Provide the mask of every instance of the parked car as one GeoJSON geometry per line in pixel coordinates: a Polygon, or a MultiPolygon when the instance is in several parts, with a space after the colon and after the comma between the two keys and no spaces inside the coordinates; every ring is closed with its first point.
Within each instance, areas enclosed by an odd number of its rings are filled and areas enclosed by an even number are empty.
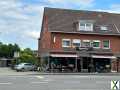
{"type": "Polygon", "coordinates": [[[36,66],[30,63],[21,63],[17,65],[15,65],[14,69],[17,71],[34,71],[36,68],[36,66]]]}

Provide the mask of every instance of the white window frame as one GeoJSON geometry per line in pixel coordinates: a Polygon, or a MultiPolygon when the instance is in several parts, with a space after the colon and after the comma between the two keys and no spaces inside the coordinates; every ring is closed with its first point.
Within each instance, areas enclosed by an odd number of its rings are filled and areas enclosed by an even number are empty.
{"type": "Polygon", "coordinates": [[[83,44],[82,42],[82,47],[85,47],[83,43],[85,42],[89,42],[90,44],[90,48],[91,46],[91,40],[82,40],[83,44]]]}
{"type": "Polygon", "coordinates": [[[71,39],[62,39],[62,47],[71,47],[71,39]],[[65,46],[63,45],[63,41],[70,41],[70,45],[69,46],[65,46]]]}
{"type": "Polygon", "coordinates": [[[73,39],[72,42],[72,46],[75,47],[77,47],[73,45],[74,41],[74,40],[79,41],[80,45],[79,47],[81,47],[81,40],[79,39],[73,39]]]}
{"type": "Polygon", "coordinates": [[[102,44],[103,49],[110,49],[111,45],[110,47],[110,40],[108,40],[109,41],[109,47],[108,48],[104,47],[104,45],[103,41],[108,41],[106,40],[104,40],[103,39],[102,44]]]}
{"type": "Polygon", "coordinates": [[[79,31],[93,31],[93,23],[91,23],[79,22],[79,31]],[[86,27],[81,27],[80,24],[84,24],[85,26],[86,27]],[[88,28],[87,25],[88,24],[92,25],[88,28]]]}
{"type": "Polygon", "coordinates": [[[92,45],[93,48],[100,48],[101,46],[101,41],[99,40],[92,40],[92,44],[93,43],[95,42],[99,42],[99,47],[94,47],[93,44],[92,45]]]}

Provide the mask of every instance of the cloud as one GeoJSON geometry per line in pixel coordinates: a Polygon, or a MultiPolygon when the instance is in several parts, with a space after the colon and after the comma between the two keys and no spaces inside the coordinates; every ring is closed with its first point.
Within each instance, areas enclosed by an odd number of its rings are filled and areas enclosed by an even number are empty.
{"type": "Polygon", "coordinates": [[[112,4],[110,7],[110,11],[116,13],[120,13],[120,4],[112,4]]]}
{"type": "Polygon", "coordinates": [[[65,8],[75,8],[73,7],[85,8],[94,6],[95,2],[94,1],[96,0],[47,0],[49,3],[54,4],[52,5],[58,7],[56,6],[60,7],[58,6],[65,8]],[[59,2],[59,6],[58,4],[59,2]]]}
{"type": "Polygon", "coordinates": [[[38,39],[39,35],[38,33],[40,33],[41,24],[43,12],[43,6],[39,5],[34,5],[30,4],[28,5],[24,5],[23,2],[21,2],[17,0],[1,0],[0,3],[0,32],[1,32],[0,36],[0,40],[6,43],[16,43],[20,45],[22,47],[30,47],[35,49],[36,48],[37,48],[37,37],[38,39]],[[32,46],[31,46],[33,42],[34,43],[36,44],[36,45],[32,46]],[[27,44],[30,43],[31,43],[31,44],[27,44]]]}
{"type": "Polygon", "coordinates": [[[93,9],[96,11],[107,12],[112,13],[116,13],[120,14],[120,4],[113,4],[109,5],[110,6],[106,9],[93,9]]]}
{"type": "Polygon", "coordinates": [[[38,39],[40,35],[40,32],[38,31],[25,31],[24,34],[26,36],[33,39],[38,39]]]}
{"type": "Polygon", "coordinates": [[[48,0],[48,2],[52,3],[56,3],[60,2],[60,3],[65,1],[63,0],[48,0]]]}

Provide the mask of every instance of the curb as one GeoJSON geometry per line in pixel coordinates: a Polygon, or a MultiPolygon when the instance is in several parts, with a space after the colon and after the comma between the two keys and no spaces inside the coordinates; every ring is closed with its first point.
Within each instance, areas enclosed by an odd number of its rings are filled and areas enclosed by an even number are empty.
{"type": "Polygon", "coordinates": [[[37,74],[28,74],[31,75],[92,75],[105,76],[120,76],[120,73],[39,73],[37,74]]]}

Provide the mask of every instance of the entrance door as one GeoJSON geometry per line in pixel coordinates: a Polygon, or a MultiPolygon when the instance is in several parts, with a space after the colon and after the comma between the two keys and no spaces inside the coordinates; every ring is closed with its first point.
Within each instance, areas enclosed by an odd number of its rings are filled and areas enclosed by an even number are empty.
{"type": "Polygon", "coordinates": [[[78,60],[78,71],[84,72],[88,72],[90,70],[88,70],[90,62],[91,59],[87,57],[83,57],[79,59],[78,60]]]}

